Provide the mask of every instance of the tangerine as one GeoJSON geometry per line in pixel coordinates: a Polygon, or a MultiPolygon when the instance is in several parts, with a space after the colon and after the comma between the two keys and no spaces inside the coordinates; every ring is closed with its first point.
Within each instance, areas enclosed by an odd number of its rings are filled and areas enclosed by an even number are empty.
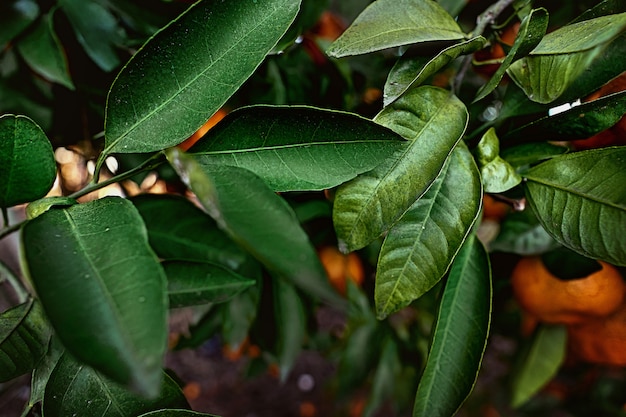
{"type": "Polygon", "coordinates": [[[324,267],[330,283],[340,294],[345,295],[347,288],[347,279],[360,286],[364,278],[364,270],[361,260],[356,253],[352,252],[346,255],[342,253],[335,246],[325,246],[318,251],[318,255],[322,264],[324,267]]]}
{"type": "Polygon", "coordinates": [[[538,320],[547,323],[573,324],[582,323],[591,319],[605,317],[613,313],[622,306],[626,295],[626,285],[619,271],[613,266],[600,260],[601,269],[582,278],[566,280],[559,279],[547,269],[540,256],[529,256],[521,259],[516,265],[511,276],[511,283],[515,297],[523,310],[538,320]]]}

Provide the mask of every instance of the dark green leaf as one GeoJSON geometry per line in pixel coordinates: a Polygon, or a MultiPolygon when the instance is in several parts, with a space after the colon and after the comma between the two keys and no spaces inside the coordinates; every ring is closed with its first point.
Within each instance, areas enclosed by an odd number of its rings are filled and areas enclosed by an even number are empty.
{"type": "Polygon", "coordinates": [[[0,6],[0,47],[4,47],[5,44],[10,41],[18,35],[32,23],[37,17],[39,13],[39,6],[34,0],[10,0],[2,2],[0,6]]]}
{"type": "Polygon", "coordinates": [[[123,37],[116,18],[113,14],[98,2],[78,0],[59,0],[58,3],[70,22],[78,40],[89,57],[103,70],[107,72],[112,71],[121,64],[117,51],[123,41],[123,37]]]}
{"type": "Polygon", "coordinates": [[[573,153],[557,157],[536,166],[525,173],[527,180],[525,188],[527,199],[542,225],[558,242],[584,256],[595,259],[600,259],[616,265],[626,265],[626,236],[623,232],[623,226],[626,222],[626,169],[626,147],[614,147],[573,153]]]}
{"type": "Polygon", "coordinates": [[[490,267],[488,255],[477,238],[473,236],[466,241],[454,262],[442,298],[431,347],[424,372],[417,391],[413,412],[413,416],[445,417],[454,416],[472,390],[477,378],[486,344],[490,326],[492,289],[490,267]]]}
{"type": "Polygon", "coordinates": [[[452,16],[457,16],[462,9],[463,9],[467,2],[467,0],[438,0],[438,4],[444,9],[452,16]]]}
{"type": "Polygon", "coordinates": [[[512,394],[512,407],[520,407],[542,388],[547,383],[554,377],[565,359],[566,352],[567,330],[565,326],[542,326],[533,338],[532,345],[525,358],[522,368],[513,375],[512,394]]]}
{"type": "Polygon", "coordinates": [[[508,163],[514,167],[517,168],[527,165],[533,164],[539,161],[547,159],[568,152],[568,147],[557,145],[546,142],[538,142],[536,143],[526,143],[507,148],[501,151],[501,157],[508,163]]]}
{"type": "Polygon", "coordinates": [[[235,1],[220,2],[206,1],[199,2],[159,32],[134,55],[111,87],[107,103],[105,131],[105,154],[116,153],[150,152],[176,145],[188,137],[216,112],[255,70],[284,33],[297,14],[300,2],[292,0],[259,0],[245,2],[235,1]]]}
{"type": "Polygon", "coordinates": [[[235,270],[244,260],[246,255],[225,233],[218,228],[216,222],[208,215],[188,200],[184,198],[171,195],[153,195],[148,194],[135,197],[131,200],[141,215],[148,231],[149,243],[160,258],[168,260],[184,260],[206,262],[216,262],[229,267],[235,270]]]}
{"type": "Polygon", "coordinates": [[[414,56],[410,53],[405,53],[396,63],[390,72],[386,81],[384,88],[383,104],[386,106],[390,104],[407,91],[408,89],[416,87],[423,83],[430,77],[461,55],[470,54],[482,48],[486,42],[485,38],[479,36],[463,42],[457,43],[442,50],[434,56],[414,56]]]}
{"type": "Polygon", "coordinates": [[[404,144],[402,138],[390,130],[354,114],[298,106],[288,107],[255,106],[241,109],[230,114],[188,151],[203,165],[222,164],[245,168],[257,174],[275,191],[310,190],[320,190],[334,187],[355,177],[359,174],[372,169],[390,156],[404,144]]]}
{"type": "Polygon", "coordinates": [[[375,121],[390,128],[410,141],[406,146],[372,170],[339,187],[334,200],[333,219],[341,248],[346,252],[362,248],[386,231],[425,191],[439,173],[452,150],[463,134],[468,120],[468,114],[462,102],[448,91],[430,86],[424,86],[409,91],[377,115],[375,121]]]}
{"type": "Polygon", "coordinates": [[[598,99],[575,106],[568,110],[552,116],[544,117],[507,133],[503,139],[507,141],[538,141],[542,140],[559,141],[565,141],[589,138],[594,135],[613,126],[626,114],[626,91],[621,91],[598,99]]]}
{"type": "Polygon", "coordinates": [[[499,193],[504,192],[518,185],[522,179],[510,164],[500,157],[499,152],[499,141],[494,128],[490,128],[483,136],[477,146],[475,151],[477,156],[477,160],[485,192],[490,193],[499,193]]]}
{"type": "Polygon", "coordinates": [[[146,412],[169,408],[188,408],[188,404],[179,387],[167,374],[163,373],[160,379],[162,383],[157,388],[158,397],[149,400],[135,395],[89,367],[79,363],[66,353],[61,357],[53,371],[45,391],[43,406],[43,412],[47,417],[78,416],[103,417],[122,417],[135,416],[146,412]]]}
{"type": "Polygon", "coordinates": [[[0,207],[8,207],[38,199],[45,196],[52,186],[56,176],[56,164],[52,147],[44,132],[30,119],[24,116],[4,115],[0,117],[0,207]]]}
{"type": "Polygon", "coordinates": [[[24,303],[10,309],[0,314],[0,382],[5,382],[17,377],[34,369],[47,350],[51,330],[45,319],[40,303],[32,299],[24,303]]]}
{"type": "Polygon", "coordinates": [[[167,410],[160,410],[147,413],[138,417],[220,417],[211,414],[207,414],[186,410],[176,410],[171,409],[167,410]]]}
{"type": "Polygon", "coordinates": [[[529,54],[539,43],[545,35],[548,25],[548,13],[545,9],[541,8],[532,10],[531,13],[522,20],[518,34],[512,47],[501,64],[488,82],[480,88],[474,101],[480,100],[492,92],[498,85],[504,76],[506,71],[513,62],[529,54]]]}
{"type": "Polygon", "coordinates": [[[363,413],[363,417],[370,417],[383,405],[385,401],[391,399],[395,391],[398,378],[402,369],[402,364],[399,355],[397,342],[390,337],[386,337],[383,344],[379,362],[373,377],[372,390],[363,413]]]}
{"type": "Polygon", "coordinates": [[[254,280],[247,279],[219,265],[204,262],[170,261],[162,264],[168,280],[168,292],[171,308],[222,302],[226,301],[247,288],[255,284],[254,280]]]}
{"type": "Polygon", "coordinates": [[[331,46],[327,51],[330,56],[335,57],[363,54],[388,48],[429,41],[451,41],[463,39],[465,35],[453,18],[433,0],[379,0],[369,5],[357,18],[352,24],[331,46]]]}
{"type": "Polygon", "coordinates": [[[202,167],[190,156],[184,154],[175,147],[166,152],[170,162],[184,181],[198,197],[202,205],[218,224],[233,240],[250,253],[269,270],[290,280],[304,290],[327,301],[343,304],[343,300],[328,283],[325,272],[310,241],[298,222],[292,210],[283,199],[278,196],[258,177],[250,171],[236,167],[224,165],[209,165],[202,167]]]}
{"type": "Polygon", "coordinates": [[[501,225],[500,232],[494,241],[490,242],[489,249],[493,251],[499,251],[516,254],[524,256],[537,255],[560,246],[554,239],[541,225],[536,218],[532,210],[528,209],[521,212],[515,212],[510,214],[502,221],[501,225]]]}
{"type": "Polygon", "coordinates": [[[378,262],[375,293],[376,308],[378,317],[383,318],[405,306],[425,293],[437,283],[447,271],[466,238],[479,213],[482,191],[478,170],[470,153],[464,144],[459,144],[440,174],[425,194],[414,203],[391,229],[386,237],[381,249],[378,262]]]}
{"type": "Polygon", "coordinates": [[[23,250],[23,261],[48,317],[62,343],[77,359],[99,370],[104,374],[142,394],[155,395],[160,383],[162,362],[167,340],[167,304],[166,277],[156,257],[149,247],[145,228],[138,213],[129,201],[119,198],[106,198],[61,209],[51,209],[30,221],[22,228],[23,250]]]}
{"type": "Polygon", "coordinates": [[[37,365],[32,374],[31,381],[30,394],[29,399],[25,406],[21,417],[28,417],[33,415],[30,412],[36,404],[40,403],[44,400],[45,389],[54,368],[62,355],[64,350],[57,338],[53,336],[50,341],[47,352],[37,365]]]}
{"type": "Polygon", "coordinates": [[[587,10],[575,19],[572,23],[574,23],[599,17],[607,15],[621,13],[626,11],[626,4],[621,0],[604,0],[599,3],[593,7],[587,10]]]}
{"type": "Polygon", "coordinates": [[[17,46],[20,53],[29,66],[35,71],[50,81],[58,83],[72,90],[75,88],[70,76],[68,65],[65,53],[61,44],[53,28],[53,18],[54,12],[51,12],[43,16],[41,20],[31,32],[21,39],[17,46]]]}
{"type": "Polygon", "coordinates": [[[273,279],[274,314],[278,336],[276,350],[280,375],[280,380],[284,382],[287,378],[299,354],[300,354],[306,333],[306,312],[300,296],[293,285],[279,278],[273,279]]]}

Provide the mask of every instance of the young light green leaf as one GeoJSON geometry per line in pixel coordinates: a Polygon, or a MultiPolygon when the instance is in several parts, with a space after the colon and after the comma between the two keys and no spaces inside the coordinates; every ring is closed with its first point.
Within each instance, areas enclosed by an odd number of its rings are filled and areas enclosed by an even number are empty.
{"type": "Polygon", "coordinates": [[[396,63],[389,74],[384,87],[383,104],[386,107],[411,88],[417,87],[442,68],[461,55],[470,54],[482,48],[486,42],[485,37],[479,36],[466,41],[457,43],[442,50],[434,56],[413,56],[413,54],[405,53],[396,63]]]}
{"type": "Polygon", "coordinates": [[[17,45],[18,50],[26,62],[33,70],[41,75],[48,80],[64,86],[72,90],[75,88],[70,75],[66,56],[62,45],[55,32],[53,27],[54,9],[52,11],[43,16],[41,20],[34,29],[21,39],[17,45]]]}
{"type": "Polygon", "coordinates": [[[65,208],[52,209],[31,220],[22,228],[23,250],[23,262],[49,319],[57,335],[69,352],[79,360],[93,367],[118,382],[144,395],[156,395],[161,380],[161,368],[167,340],[167,302],[166,277],[156,257],[148,245],[147,234],[139,214],[129,201],[121,198],[106,198],[65,208]]]}
{"type": "Polygon", "coordinates": [[[18,35],[37,19],[39,12],[39,7],[36,1],[32,0],[12,0],[3,2],[1,10],[2,14],[0,17],[0,47],[4,47],[6,43],[10,41],[18,35]]]}
{"type": "Polygon", "coordinates": [[[407,305],[424,294],[438,282],[447,271],[466,238],[479,213],[482,192],[479,174],[471,154],[464,144],[459,144],[451,156],[440,174],[425,194],[412,205],[389,231],[381,248],[377,269],[375,296],[377,316],[381,319],[407,305]]]}
{"type": "Polygon", "coordinates": [[[206,262],[172,261],[167,261],[162,264],[168,280],[168,292],[170,308],[225,302],[237,294],[255,284],[255,280],[247,279],[219,265],[206,262]]]}
{"type": "Polygon", "coordinates": [[[269,270],[292,281],[298,286],[311,294],[333,303],[343,304],[343,300],[329,284],[324,270],[308,237],[299,224],[293,212],[286,202],[272,191],[260,178],[250,171],[241,168],[225,165],[208,165],[201,167],[191,156],[186,155],[175,147],[167,151],[168,159],[182,179],[198,197],[202,205],[224,231],[237,243],[251,254],[269,270]]]}
{"type": "Polygon", "coordinates": [[[512,384],[512,406],[517,407],[521,406],[540,390],[542,387],[554,377],[565,359],[566,351],[567,331],[565,326],[542,326],[538,331],[534,337],[530,348],[520,371],[514,373],[514,378],[512,384]]]}
{"type": "Polygon", "coordinates": [[[246,255],[217,225],[213,219],[190,201],[184,198],[171,195],[155,195],[145,194],[130,199],[140,213],[147,228],[150,245],[159,257],[166,260],[182,260],[206,262],[216,262],[235,270],[244,262],[246,255]]]}
{"type": "Polygon", "coordinates": [[[560,243],[584,256],[594,259],[600,259],[616,265],[626,265],[626,236],[623,232],[623,226],[626,222],[626,171],[624,167],[626,159],[626,147],[614,147],[578,152],[559,156],[533,167],[523,175],[527,178],[525,189],[527,200],[544,228],[560,243]]]}
{"type": "Polygon", "coordinates": [[[68,207],[78,203],[76,199],[68,197],[60,196],[53,196],[51,197],[46,197],[32,202],[28,204],[25,211],[27,219],[32,219],[37,217],[50,209],[54,207],[68,207]]]}
{"type": "Polygon", "coordinates": [[[362,117],[353,114],[301,106],[286,107],[254,106],[238,110],[230,114],[189,150],[201,165],[218,164],[237,166],[248,169],[264,179],[274,191],[319,190],[334,187],[355,177],[359,174],[371,170],[403,145],[405,141],[393,131],[362,117]]]}
{"type": "Polygon", "coordinates": [[[88,2],[80,0],[59,0],[58,3],[64,13],[67,17],[71,24],[78,40],[87,54],[102,70],[109,72],[113,70],[121,64],[117,49],[122,44],[123,38],[120,31],[116,17],[106,8],[98,2],[88,2]]]}
{"type": "Polygon", "coordinates": [[[620,91],[574,107],[552,116],[546,116],[509,132],[504,136],[503,140],[510,141],[538,141],[542,140],[559,141],[586,139],[611,127],[619,121],[626,113],[626,91],[620,91]]]}
{"type": "Polygon", "coordinates": [[[510,65],[516,60],[528,55],[540,42],[545,35],[548,25],[548,12],[543,8],[534,9],[522,20],[518,34],[513,45],[503,61],[487,83],[480,88],[476,95],[474,101],[478,101],[490,94],[498,85],[502,79],[510,65]]]}
{"type": "Polygon", "coordinates": [[[425,369],[417,390],[413,412],[413,416],[445,417],[454,416],[471,392],[476,381],[486,346],[490,326],[492,290],[490,265],[488,255],[476,236],[467,239],[455,260],[444,290],[432,342],[425,369]]]}
{"type": "Polygon", "coordinates": [[[17,377],[34,369],[37,364],[46,352],[51,333],[50,327],[46,321],[43,311],[39,302],[31,299],[26,302],[10,309],[0,314],[0,382],[5,382],[17,377]]]}
{"type": "Polygon", "coordinates": [[[362,248],[386,231],[425,191],[439,173],[452,150],[463,135],[468,121],[468,113],[463,103],[448,91],[430,86],[424,86],[409,91],[376,116],[375,121],[391,129],[411,142],[374,169],[339,187],[335,197],[333,211],[333,220],[342,250],[350,251],[362,248]]]}
{"type": "Polygon", "coordinates": [[[25,116],[3,115],[0,119],[0,207],[7,207],[35,200],[45,196],[52,186],[56,176],[56,164],[51,144],[45,134],[37,124],[25,116]]]}
{"type": "Polygon", "coordinates": [[[276,276],[272,281],[273,287],[274,315],[276,322],[277,334],[276,351],[279,369],[279,375],[282,382],[286,380],[294,365],[298,356],[302,350],[302,347],[306,333],[307,321],[306,311],[300,296],[292,284],[283,280],[276,276]]]}
{"type": "Polygon", "coordinates": [[[357,18],[352,24],[331,46],[326,53],[336,58],[352,55],[364,54],[389,48],[423,42],[434,41],[452,41],[464,39],[465,35],[454,19],[440,6],[434,0],[379,0],[369,5],[357,18]]]}
{"type": "Polygon", "coordinates": [[[499,152],[499,141],[494,128],[490,128],[482,137],[476,148],[477,160],[485,192],[490,193],[500,193],[508,190],[518,185],[522,181],[521,177],[510,164],[500,157],[499,152]]]}
{"type": "Polygon", "coordinates": [[[55,417],[67,416],[122,417],[133,416],[152,411],[168,408],[176,408],[183,409],[190,408],[180,388],[166,373],[162,372],[161,378],[162,382],[157,388],[158,397],[149,400],[135,395],[105,377],[91,368],[78,362],[65,352],[58,362],[51,375],[45,391],[43,405],[43,412],[46,416],[55,417]]]}
{"type": "Polygon", "coordinates": [[[242,2],[219,2],[203,1],[197,3],[159,32],[137,52],[118,76],[110,90],[107,102],[104,154],[116,153],[152,152],[178,144],[188,137],[216,112],[256,69],[285,32],[299,11],[300,0],[258,0],[242,2]]]}

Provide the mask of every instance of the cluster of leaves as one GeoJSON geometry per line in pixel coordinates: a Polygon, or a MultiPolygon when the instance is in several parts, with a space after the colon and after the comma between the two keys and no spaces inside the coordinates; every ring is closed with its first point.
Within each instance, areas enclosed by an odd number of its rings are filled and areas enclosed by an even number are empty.
{"type": "MultiPolygon", "coordinates": [[[[274,352],[283,377],[289,372],[302,345],[313,302],[349,309],[353,325],[350,337],[365,343],[345,352],[343,366],[353,372],[359,357],[366,366],[379,356],[369,413],[392,394],[390,381],[405,378],[396,328],[365,350],[380,334],[377,322],[440,290],[432,339],[414,400],[413,415],[452,416],[464,402],[475,383],[489,334],[492,294],[490,258],[476,235],[484,193],[496,193],[509,200],[530,205],[523,219],[504,227],[499,249],[518,254],[539,238],[547,246],[563,246],[590,258],[626,266],[626,243],[618,225],[626,224],[624,146],[574,153],[546,142],[586,138],[615,124],[626,112],[625,92],[616,93],[549,117],[548,109],[584,97],[624,71],[626,11],[620,1],[606,0],[548,35],[548,11],[529,2],[500,0],[479,17],[478,26],[468,35],[453,18],[465,2],[421,0],[379,0],[368,6],[326,52],[336,58],[373,53],[394,48],[403,52],[386,76],[381,111],[372,120],[349,112],[302,106],[245,105],[231,113],[185,153],[177,147],[236,94],[274,51],[281,50],[295,38],[300,2],[289,0],[256,0],[252,2],[218,2],[202,0],[169,22],[134,53],[109,87],[104,118],[104,143],[96,164],[93,182],[70,196],[45,198],[56,177],[56,165],[50,139],[31,117],[9,114],[0,117],[0,203],[8,224],[7,208],[28,202],[27,221],[2,229],[1,236],[20,230],[24,281],[6,267],[2,271],[19,293],[20,304],[2,314],[0,346],[3,382],[33,370],[32,393],[25,414],[39,403],[49,415],[193,415],[175,382],[161,369],[167,345],[168,308],[205,304],[207,328],[230,332],[232,340],[241,341],[248,332],[263,298],[269,298],[275,321],[274,352]],[[291,192],[314,192],[335,189],[331,218],[340,248],[346,253],[378,245],[373,310],[354,287],[347,301],[332,289],[301,221],[307,216],[286,203],[291,192]],[[127,199],[107,197],[79,204],[76,200],[92,191],[164,164],[170,165],[204,210],[180,196],[147,195],[127,199]],[[520,22],[519,34],[492,78],[477,88],[466,77],[472,54],[488,45],[487,27],[504,11],[520,22]],[[108,156],[147,154],[139,165],[104,182],[97,179],[108,156]],[[451,89],[434,86],[433,77],[451,68],[454,74],[451,89]],[[514,82],[504,87],[505,74],[514,82]]],[[[133,17],[118,1],[63,1],[35,20],[39,12],[34,1],[21,0],[9,3],[20,17],[0,41],[19,38],[15,45],[26,63],[47,79],[71,89],[74,85],[53,27],[53,14],[60,9],[71,23],[83,48],[99,67],[109,71],[120,63],[111,46],[118,44],[119,26],[108,18],[111,10],[133,17]],[[109,36],[103,43],[81,19],[87,13],[96,13],[109,36]]],[[[365,377],[368,368],[362,367],[346,385],[365,377]]],[[[142,25],[144,35],[155,30],[142,25]]]]}

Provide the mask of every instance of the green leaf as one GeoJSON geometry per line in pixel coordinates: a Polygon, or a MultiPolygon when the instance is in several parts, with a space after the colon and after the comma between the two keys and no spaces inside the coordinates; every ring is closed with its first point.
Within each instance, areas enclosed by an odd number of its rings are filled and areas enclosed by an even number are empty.
{"type": "Polygon", "coordinates": [[[56,177],[56,164],[51,144],[45,134],[38,125],[25,116],[3,115],[0,119],[0,207],[8,207],[38,199],[45,196],[52,186],[56,177]]]}
{"type": "Polygon", "coordinates": [[[432,0],[379,0],[369,5],[356,19],[352,24],[331,46],[327,52],[330,56],[337,58],[352,55],[364,54],[389,48],[423,42],[436,41],[453,41],[463,39],[465,35],[454,19],[440,6],[432,0]]]}
{"type": "Polygon", "coordinates": [[[162,264],[168,280],[168,292],[171,308],[222,302],[226,301],[247,288],[255,284],[255,280],[247,279],[219,265],[205,262],[169,261],[162,264]]]}
{"type": "Polygon", "coordinates": [[[565,54],[578,52],[592,49],[600,45],[610,42],[626,29],[626,13],[620,13],[611,15],[603,16],[574,23],[564,26],[546,35],[539,44],[532,52],[533,55],[542,55],[565,54]]]}
{"type": "Polygon", "coordinates": [[[167,410],[160,410],[147,413],[141,415],[138,417],[220,417],[215,415],[209,414],[200,413],[192,411],[186,410],[176,410],[171,409],[167,410]]]}
{"type": "Polygon", "coordinates": [[[591,19],[602,16],[624,12],[626,12],[626,3],[620,0],[603,0],[593,7],[588,9],[575,19],[573,23],[591,19]]]}
{"type": "Polygon", "coordinates": [[[47,315],[59,338],[69,352],[79,360],[95,368],[116,381],[142,394],[155,396],[160,383],[162,362],[167,340],[167,296],[165,275],[156,257],[148,245],[146,230],[137,211],[129,201],[121,198],[106,198],[61,209],[51,209],[30,221],[22,228],[23,250],[23,261],[47,315]]]}
{"type": "Polygon", "coordinates": [[[272,191],[260,178],[250,171],[236,167],[224,165],[208,165],[201,168],[192,157],[183,153],[175,147],[167,151],[167,158],[183,180],[198,197],[201,204],[225,232],[244,249],[250,253],[270,271],[291,281],[305,291],[324,300],[342,305],[343,301],[327,281],[326,274],[308,237],[299,224],[295,215],[286,202],[272,191]]]}
{"type": "Polygon", "coordinates": [[[184,198],[172,195],[153,195],[147,194],[134,197],[131,200],[140,213],[147,228],[150,245],[161,259],[172,260],[182,260],[208,262],[215,262],[236,269],[244,262],[246,255],[217,225],[213,219],[190,201],[184,198]]]}
{"type": "Polygon", "coordinates": [[[401,57],[390,71],[384,87],[383,103],[386,107],[411,88],[414,88],[422,84],[430,77],[461,55],[470,54],[482,48],[486,42],[485,38],[479,36],[463,42],[457,43],[442,50],[434,56],[415,56],[409,51],[401,57]]]}
{"type": "Polygon", "coordinates": [[[499,141],[494,128],[490,128],[483,136],[477,146],[475,151],[477,156],[477,160],[485,192],[490,193],[500,193],[508,190],[518,185],[522,181],[521,177],[510,164],[500,157],[499,152],[499,141]]]}
{"type": "Polygon", "coordinates": [[[72,90],[75,88],[69,73],[68,62],[62,45],[54,30],[53,24],[54,10],[43,16],[40,22],[36,25],[34,29],[21,39],[17,45],[18,50],[28,65],[36,72],[48,80],[62,85],[72,90]]]}
{"type": "Polygon", "coordinates": [[[44,355],[47,349],[51,331],[39,302],[31,299],[26,302],[10,309],[0,314],[0,382],[5,382],[17,377],[34,369],[39,361],[44,355]]]}
{"type": "Polygon", "coordinates": [[[411,142],[373,170],[363,174],[338,188],[334,201],[333,220],[341,248],[346,251],[356,250],[365,246],[386,231],[425,191],[442,169],[444,162],[464,133],[468,119],[468,113],[463,103],[448,91],[430,86],[424,86],[409,91],[376,116],[375,121],[390,128],[411,142]]]}
{"type": "Polygon", "coordinates": [[[500,153],[502,158],[508,163],[514,167],[517,168],[527,165],[533,164],[539,161],[552,158],[552,157],[566,153],[569,149],[567,147],[553,144],[546,142],[539,142],[533,143],[531,142],[518,145],[504,149],[500,153]]]}
{"type": "Polygon", "coordinates": [[[529,140],[536,141],[542,140],[559,141],[565,141],[581,139],[586,139],[611,127],[619,121],[626,113],[626,91],[612,94],[575,106],[568,110],[552,116],[546,116],[507,133],[503,139],[507,141],[525,141],[529,140]]]}
{"type": "Polygon", "coordinates": [[[28,219],[33,219],[37,217],[43,213],[54,207],[67,207],[78,203],[76,199],[68,197],[58,196],[53,196],[51,197],[46,197],[32,202],[28,204],[25,211],[28,219]]]}
{"type": "Polygon", "coordinates": [[[525,189],[527,200],[544,228],[560,243],[584,256],[595,259],[600,259],[616,265],[626,265],[626,236],[623,232],[623,226],[626,222],[626,171],[624,167],[626,159],[626,147],[613,147],[572,153],[557,157],[536,166],[524,174],[527,180],[525,189]]]}
{"type": "Polygon", "coordinates": [[[300,2],[291,0],[258,0],[242,2],[223,2],[203,1],[197,3],[159,32],[136,53],[118,76],[110,90],[107,102],[104,154],[156,151],[178,144],[188,137],[216,112],[256,69],[285,32],[297,14],[300,2]]]}
{"type": "Polygon", "coordinates": [[[157,387],[158,397],[150,400],[137,396],[90,368],[79,363],[66,353],[61,357],[53,371],[45,391],[43,406],[43,412],[46,416],[53,417],[80,415],[98,417],[126,417],[166,408],[188,408],[188,404],[179,387],[167,374],[162,373],[161,377],[162,383],[157,387]]]}
{"type": "Polygon", "coordinates": [[[373,377],[372,389],[363,414],[364,417],[370,417],[383,405],[385,401],[391,399],[396,389],[396,385],[403,366],[399,356],[397,341],[388,336],[384,340],[380,355],[380,359],[373,377]]]}
{"type": "Polygon", "coordinates": [[[281,381],[285,382],[302,349],[306,333],[307,321],[306,311],[299,294],[291,283],[285,281],[279,278],[273,279],[274,316],[276,323],[277,332],[276,351],[281,381]]]}
{"type": "Polygon", "coordinates": [[[435,285],[447,271],[466,238],[479,213],[482,192],[479,174],[471,154],[464,145],[459,144],[440,174],[425,194],[414,203],[391,229],[385,239],[380,252],[377,270],[375,296],[377,316],[381,319],[407,305],[414,300],[420,297],[435,285]]]}
{"type": "Polygon", "coordinates": [[[58,4],[70,22],[78,40],[89,57],[105,72],[110,72],[121,64],[117,49],[121,46],[123,39],[117,19],[111,12],[98,2],[78,0],[59,0],[58,4]]]}
{"type": "Polygon", "coordinates": [[[3,47],[35,21],[39,13],[39,6],[34,0],[14,0],[12,1],[4,1],[0,6],[0,47],[3,47]]]}
{"type": "Polygon", "coordinates": [[[472,390],[476,381],[486,346],[490,324],[492,291],[490,265],[488,255],[477,238],[473,236],[467,240],[455,260],[444,290],[431,346],[425,369],[417,390],[413,412],[413,416],[449,417],[455,415],[472,390]]]}
{"type": "Polygon", "coordinates": [[[64,350],[57,338],[53,336],[50,341],[46,354],[38,363],[32,374],[31,381],[30,394],[29,399],[25,406],[21,417],[28,417],[32,416],[31,410],[35,407],[36,404],[43,402],[45,392],[45,388],[53,371],[54,368],[62,355],[64,350]]]}
{"type": "Polygon", "coordinates": [[[222,164],[245,168],[257,174],[275,191],[310,190],[320,190],[334,187],[355,177],[359,174],[371,170],[404,144],[403,139],[392,131],[369,120],[353,114],[299,106],[288,107],[252,106],[231,113],[188,151],[203,165],[222,164]]]}
{"type": "Polygon", "coordinates": [[[538,221],[532,210],[525,210],[521,212],[514,212],[510,214],[502,221],[500,231],[498,235],[489,245],[490,251],[498,251],[517,254],[524,256],[538,255],[561,246],[541,225],[538,221]]]}
{"type": "Polygon", "coordinates": [[[480,100],[490,94],[498,85],[502,79],[510,65],[516,60],[528,55],[540,42],[545,35],[548,25],[548,12],[543,8],[534,9],[522,20],[518,34],[513,45],[503,61],[488,82],[480,88],[474,101],[480,100]]]}
{"type": "Polygon", "coordinates": [[[548,382],[555,376],[565,359],[566,353],[567,331],[565,326],[541,326],[534,337],[529,351],[525,358],[521,370],[513,374],[512,393],[512,407],[518,407],[524,404],[548,382]]]}

